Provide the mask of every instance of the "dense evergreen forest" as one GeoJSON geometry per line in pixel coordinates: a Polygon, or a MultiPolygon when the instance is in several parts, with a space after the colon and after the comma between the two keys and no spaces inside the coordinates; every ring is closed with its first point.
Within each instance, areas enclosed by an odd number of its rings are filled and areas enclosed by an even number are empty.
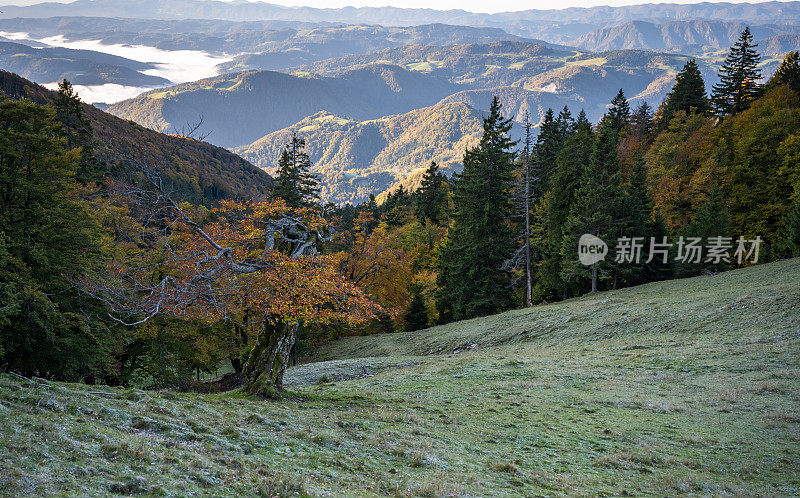
{"type": "Polygon", "coordinates": [[[401,185],[379,206],[374,197],[359,206],[321,205],[303,140],[295,138],[284,148],[273,189],[259,198],[225,190],[225,195],[209,195],[213,202],[175,194],[154,167],[177,157],[137,158],[109,155],[66,81],[51,103],[39,103],[14,95],[0,99],[0,366],[20,374],[119,385],[175,386],[197,390],[225,387],[195,380],[201,372],[215,372],[222,363],[232,368],[226,380],[255,394],[275,395],[290,358],[320,342],[342,336],[409,330],[641,283],[721,271],[743,263],[735,260],[665,261],[617,261],[611,257],[587,267],[577,259],[580,235],[591,234],[613,246],[620,237],[642,237],[645,241],[684,238],[762,238],[759,262],[800,255],[800,59],[791,51],[771,78],[762,84],[757,48],[746,29],[721,68],[720,83],[708,91],[694,59],[687,62],[667,97],[655,110],[645,102],[632,110],[621,88],[601,120],[593,125],[579,109],[548,110],[536,136],[515,143],[498,98],[492,102],[479,144],[465,152],[462,173],[447,178],[431,163],[418,189],[408,193],[401,185]],[[123,169],[136,174],[110,174],[123,169]]]}

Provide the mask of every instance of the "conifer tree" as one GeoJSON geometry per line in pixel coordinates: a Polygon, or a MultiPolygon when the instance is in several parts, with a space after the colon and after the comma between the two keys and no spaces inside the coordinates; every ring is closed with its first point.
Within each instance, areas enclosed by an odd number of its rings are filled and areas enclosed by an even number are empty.
{"type": "Polygon", "coordinates": [[[550,190],[547,194],[547,210],[543,214],[546,218],[540,221],[545,233],[539,249],[541,260],[536,272],[537,294],[546,299],[563,298],[565,290],[564,282],[561,276],[561,248],[563,241],[565,221],[575,200],[575,193],[580,184],[583,172],[591,160],[594,138],[591,125],[582,109],[574,126],[575,130],[558,156],[556,169],[552,178],[550,190]]]}
{"type": "Polygon", "coordinates": [[[788,52],[770,80],[767,86],[772,87],[783,84],[787,84],[794,92],[800,94],[800,52],[795,51],[788,52]]]}
{"type": "Polygon", "coordinates": [[[381,206],[381,210],[386,213],[385,219],[390,227],[401,226],[406,220],[408,215],[411,211],[412,199],[411,195],[402,184],[395,191],[388,194],[385,203],[381,206]]]}
{"type": "Polygon", "coordinates": [[[631,116],[630,106],[624,94],[623,89],[620,89],[617,94],[611,102],[611,106],[604,117],[604,122],[607,122],[618,135],[630,122],[631,116]]]}
{"type": "Polygon", "coordinates": [[[594,264],[588,269],[582,265],[578,259],[578,241],[582,234],[590,234],[600,238],[612,247],[618,232],[619,222],[616,218],[621,209],[622,195],[619,161],[616,150],[618,139],[618,134],[614,126],[618,122],[612,117],[604,122],[595,142],[590,161],[584,170],[568,216],[564,224],[564,234],[561,249],[562,266],[561,271],[562,278],[573,286],[573,290],[580,292],[589,287],[592,292],[598,291],[599,280],[609,277],[614,265],[608,260],[594,264]]]}
{"type": "Polygon", "coordinates": [[[566,104],[561,111],[556,119],[560,141],[563,143],[573,130],[574,124],[574,120],[568,107],[566,104]]]}
{"type": "Polygon", "coordinates": [[[374,194],[370,194],[367,202],[360,206],[363,212],[367,212],[371,215],[373,219],[371,223],[366,227],[367,232],[371,232],[378,224],[381,218],[381,207],[378,205],[374,194]]]}
{"type": "Polygon", "coordinates": [[[652,109],[646,101],[643,101],[641,105],[635,111],[631,119],[631,126],[634,133],[645,137],[650,135],[653,130],[653,114],[652,109]]]}
{"type": "Polygon", "coordinates": [[[787,242],[788,248],[792,257],[800,256],[800,184],[795,189],[795,198],[791,205],[787,218],[788,244],[787,242]]]}
{"type": "Polygon", "coordinates": [[[446,193],[444,189],[444,176],[438,171],[439,167],[436,163],[432,161],[422,178],[420,187],[414,193],[414,205],[415,213],[422,224],[427,220],[429,220],[436,225],[443,221],[446,216],[446,206],[447,200],[446,193]]]}
{"type": "Polygon", "coordinates": [[[407,331],[413,331],[423,329],[428,326],[428,321],[427,308],[422,294],[422,290],[419,285],[412,285],[411,291],[412,297],[404,317],[405,325],[407,331]]]}
{"type": "Polygon", "coordinates": [[[287,143],[281,155],[274,188],[273,195],[284,200],[287,206],[294,209],[313,206],[319,198],[319,183],[316,177],[310,172],[311,164],[309,157],[305,150],[305,140],[293,135],[291,141],[287,143]]]}
{"type": "Polygon", "coordinates": [[[741,34],[739,39],[731,49],[719,73],[720,84],[714,85],[711,99],[715,112],[721,116],[740,112],[748,108],[750,103],[759,95],[761,89],[758,82],[761,78],[761,74],[757,67],[760,62],[760,56],[755,49],[758,45],[753,43],[753,38],[748,26],[741,34]]]}
{"type": "MultiPolygon", "coordinates": [[[[709,237],[730,236],[730,217],[720,189],[715,185],[706,201],[698,207],[692,221],[683,229],[683,235],[687,237],[697,237],[702,238],[705,244],[709,237]]],[[[731,265],[724,262],[709,264],[702,262],[698,265],[689,265],[683,264],[679,265],[679,275],[696,274],[703,270],[723,271],[731,265]]]]}
{"type": "Polygon", "coordinates": [[[707,96],[704,80],[695,59],[690,59],[676,76],[676,83],[667,95],[661,110],[661,128],[664,129],[677,111],[683,111],[689,114],[694,113],[705,114],[711,111],[711,104],[707,96]]]}
{"type": "Polygon", "coordinates": [[[628,183],[625,187],[619,217],[620,227],[619,234],[630,238],[639,237],[643,246],[640,260],[618,265],[619,284],[634,285],[648,281],[663,279],[670,270],[669,260],[665,265],[663,259],[654,258],[651,262],[647,264],[647,253],[651,238],[655,238],[655,242],[662,242],[662,238],[667,235],[665,224],[660,220],[653,219],[653,205],[647,178],[647,170],[643,156],[639,154],[635,159],[628,183]]]}
{"type": "Polygon", "coordinates": [[[64,79],[58,86],[58,90],[53,100],[57,118],[61,125],[61,134],[66,140],[68,149],[81,148],[79,163],[75,175],[78,182],[98,181],[102,178],[101,167],[94,154],[92,145],[93,137],[93,132],[90,122],[83,115],[82,103],[68,80],[64,79]]]}
{"type": "Polygon", "coordinates": [[[508,307],[511,301],[510,274],[504,267],[514,248],[514,235],[509,222],[512,211],[510,192],[512,186],[513,148],[515,144],[508,136],[512,121],[502,118],[500,101],[496,96],[492,101],[488,117],[484,118],[482,138],[476,147],[467,151],[464,157],[464,169],[454,187],[454,205],[453,222],[438,262],[437,291],[437,306],[443,321],[493,314],[508,307]]]}
{"type": "Polygon", "coordinates": [[[563,145],[562,124],[558,122],[554,116],[552,109],[548,109],[539,127],[539,133],[532,154],[534,158],[536,168],[539,172],[539,176],[537,184],[532,190],[532,195],[537,196],[548,189],[549,180],[555,168],[555,165],[558,154],[563,145]]]}

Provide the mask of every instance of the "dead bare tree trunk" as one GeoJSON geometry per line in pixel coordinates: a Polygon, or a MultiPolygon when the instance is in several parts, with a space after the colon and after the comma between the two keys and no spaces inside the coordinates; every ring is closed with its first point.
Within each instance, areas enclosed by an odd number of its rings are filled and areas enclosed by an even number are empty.
{"type": "Polygon", "coordinates": [[[530,237],[531,239],[530,222],[530,206],[531,186],[530,163],[530,150],[531,144],[530,123],[528,114],[526,110],[525,119],[525,129],[526,133],[525,144],[525,158],[524,162],[525,174],[525,250],[526,280],[526,307],[532,307],[532,287],[531,264],[530,237]]]}
{"type": "Polygon", "coordinates": [[[244,367],[243,373],[247,379],[243,387],[244,393],[269,398],[278,398],[283,388],[283,377],[289,362],[292,348],[295,342],[298,324],[289,324],[283,321],[277,320],[273,322],[266,322],[262,327],[255,345],[244,367]]]}

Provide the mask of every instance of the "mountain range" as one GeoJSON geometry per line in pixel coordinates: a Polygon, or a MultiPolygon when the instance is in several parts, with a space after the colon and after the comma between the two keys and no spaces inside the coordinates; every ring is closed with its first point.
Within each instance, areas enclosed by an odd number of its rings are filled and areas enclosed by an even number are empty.
{"type": "Polygon", "coordinates": [[[339,22],[351,24],[378,24],[386,26],[404,26],[437,23],[477,26],[501,27],[513,34],[531,37],[531,31],[547,24],[556,28],[574,23],[599,27],[635,20],[662,22],[670,20],[699,19],[783,23],[800,22],[800,2],[727,3],[669,4],[648,4],[613,7],[606,6],[541,10],[533,9],[492,14],[473,13],[462,10],[438,10],[426,8],[368,7],[319,8],[307,7],[288,7],[262,2],[206,0],[173,0],[169,2],[158,0],[142,0],[135,2],[124,0],[77,0],[68,4],[47,2],[26,6],[4,6],[4,15],[10,17],[94,16],[100,11],[110,18],[183,19],[210,19],[244,21],[273,20],[316,22],[339,22]]]}
{"type": "Polygon", "coordinates": [[[143,71],[154,69],[153,64],[139,62],[121,57],[88,50],[77,50],[55,47],[41,47],[35,48],[24,44],[12,42],[0,42],[0,67],[32,80],[45,83],[60,81],[66,79],[77,85],[96,85],[109,83],[145,87],[163,86],[170,84],[170,80],[157,76],[144,74],[143,71]]]}
{"type": "Polygon", "coordinates": [[[461,88],[439,77],[404,69],[398,66],[379,64],[347,71],[332,77],[265,71],[233,73],[145,93],[133,99],[109,106],[110,113],[160,131],[168,131],[187,122],[194,122],[202,115],[211,142],[224,147],[232,147],[248,144],[266,134],[286,127],[323,110],[355,120],[375,119],[384,116],[403,113],[433,104],[461,88]]]}
{"type": "Polygon", "coordinates": [[[306,140],[308,152],[313,165],[313,171],[321,180],[323,198],[336,203],[360,203],[373,194],[383,192],[397,182],[401,182],[433,161],[440,165],[444,172],[460,171],[464,150],[478,143],[482,130],[482,114],[463,102],[445,102],[402,114],[365,121],[346,119],[324,111],[308,117],[289,127],[266,135],[250,144],[232,150],[254,164],[273,172],[284,146],[294,134],[306,140]]]}
{"type": "MultiPolygon", "coordinates": [[[[581,36],[573,44],[578,47],[593,51],[632,49],[671,51],[683,53],[699,53],[711,49],[724,49],[734,44],[745,27],[749,27],[756,41],[762,45],[762,54],[773,55],[787,51],[763,46],[770,43],[767,40],[777,37],[794,35],[800,31],[800,25],[774,24],[757,24],[740,21],[736,22],[696,19],[671,21],[658,24],[641,20],[629,21],[625,23],[596,29],[581,36]]],[[[793,49],[800,48],[794,45],[793,49]]]]}
{"type": "MultiPolygon", "coordinates": [[[[52,3],[3,7],[0,31],[0,67],[47,85],[66,78],[88,90],[101,85],[92,100],[117,103],[102,107],[119,118],[112,127],[152,143],[143,130],[171,133],[202,119],[202,132],[217,147],[195,151],[193,158],[225,157],[205,183],[230,186],[223,192],[190,186],[204,175],[199,166],[190,166],[190,176],[172,175],[196,195],[225,196],[241,190],[231,175],[252,175],[252,166],[218,146],[234,151],[266,171],[274,171],[283,144],[295,133],[306,139],[325,200],[356,203],[399,184],[411,185],[431,160],[441,163],[445,171],[458,171],[464,148],[478,138],[481,117],[495,95],[502,101],[504,115],[514,120],[513,136],[520,137],[520,123],[527,118],[536,127],[548,109],[584,110],[591,121],[597,121],[620,88],[635,107],[644,100],[657,108],[674,83],[675,75],[691,56],[696,58],[708,89],[716,82],[720,63],[745,26],[750,27],[765,57],[760,69],[768,77],[786,52],[800,48],[800,2],[668,4],[538,10],[484,14],[455,10],[354,7],[327,9],[279,6],[262,2],[201,0],[156,1],[77,0],[68,4],[52,3]]],[[[262,195],[269,187],[259,176],[259,187],[246,195],[262,195]]]]}

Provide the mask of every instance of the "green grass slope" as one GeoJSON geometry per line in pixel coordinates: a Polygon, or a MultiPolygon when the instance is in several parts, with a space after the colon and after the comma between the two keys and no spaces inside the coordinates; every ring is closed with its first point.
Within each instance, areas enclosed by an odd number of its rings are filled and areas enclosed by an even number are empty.
{"type": "Polygon", "coordinates": [[[291,396],[277,403],[245,398],[236,393],[204,395],[117,389],[24,380],[0,374],[0,494],[19,495],[144,493],[166,495],[321,495],[516,496],[582,494],[791,496],[800,493],[800,258],[712,276],[653,284],[416,332],[337,341],[318,351],[314,359],[337,359],[290,369],[291,396]]]}

